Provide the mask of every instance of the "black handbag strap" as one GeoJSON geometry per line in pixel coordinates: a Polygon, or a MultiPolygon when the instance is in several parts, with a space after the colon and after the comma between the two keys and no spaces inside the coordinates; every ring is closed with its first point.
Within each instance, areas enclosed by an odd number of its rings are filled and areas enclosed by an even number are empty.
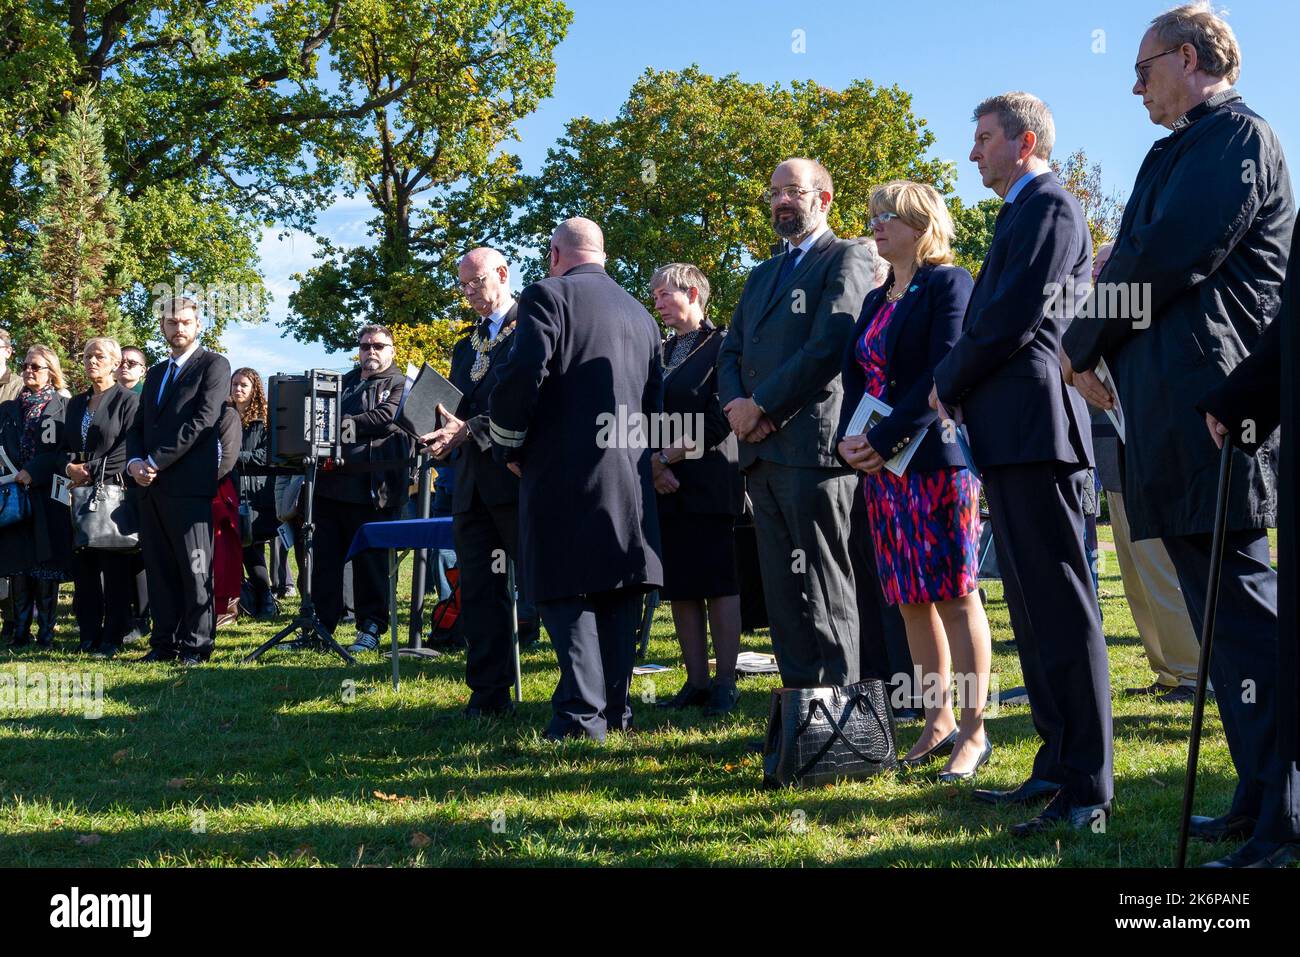
{"type": "MultiPolygon", "coordinates": [[[[866,763],[877,766],[884,765],[884,761],[875,759],[865,754],[849,741],[822,699],[816,698],[810,702],[807,714],[803,721],[796,729],[796,736],[801,735],[811,723],[818,709],[824,714],[832,730],[831,734],[811,759],[796,771],[794,780],[799,780],[811,770],[825,755],[837,740],[842,741],[851,752],[866,763]]],[[[888,732],[868,700],[860,693],[855,693],[850,702],[851,707],[856,707],[859,701],[865,703],[868,711],[889,738],[888,732]]]]}

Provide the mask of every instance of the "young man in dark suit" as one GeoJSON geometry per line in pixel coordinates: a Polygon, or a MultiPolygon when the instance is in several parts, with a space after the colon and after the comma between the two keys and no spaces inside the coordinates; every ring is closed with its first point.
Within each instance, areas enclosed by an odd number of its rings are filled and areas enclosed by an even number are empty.
{"type": "Polygon", "coordinates": [[[1092,242],[1080,204],[1056,180],[1048,167],[1055,130],[1050,111],[1037,97],[1017,92],[989,98],[975,109],[975,144],[970,155],[988,186],[1005,199],[989,250],[968,304],[961,336],[936,368],[930,402],[944,418],[964,419],[969,429],[971,451],[984,483],[1007,599],[1034,722],[1042,741],[1030,779],[1012,791],[976,791],[976,796],[993,803],[1026,803],[1049,795],[1053,800],[1036,817],[1012,829],[1023,836],[1065,823],[1077,830],[1104,831],[1113,794],[1112,741],[1108,662],[1083,536],[1082,494],[1092,456],[1089,416],[1082,398],[1064,383],[1058,352],[1067,317],[1061,297],[1089,286],[1092,242]]]}
{"type": "Polygon", "coordinates": [[[553,716],[545,734],[548,739],[581,736],[603,741],[608,730],[628,731],[632,723],[629,690],[644,592],[663,584],[658,521],[648,442],[611,425],[634,415],[656,417],[663,409],[658,327],[645,308],[604,273],[604,238],[597,224],[579,217],[559,224],[550,241],[550,277],[527,287],[519,297],[516,339],[491,395],[489,427],[496,457],[520,477],[520,555],[525,597],[535,602],[557,655],[561,676],[552,700],[553,716]]]}
{"type": "Polygon", "coordinates": [[[459,263],[460,289],[480,318],[473,331],[454,346],[449,379],[462,393],[461,403],[440,429],[425,438],[434,458],[442,460],[455,453],[456,480],[452,497],[453,524],[460,574],[461,630],[467,644],[466,682],[472,693],[464,714],[470,717],[511,715],[515,709],[509,693],[513,685],[512,608],[505,558],[518,559],[518,477],[493,458],[488,423],[489,402],[515,333],[517,308],[509,291],[507,262],[497,250],[481,247],[466,254],[459,263]]]}
{"type": "Polygon", "coordinates": [[[825,221],[834,196],[832,178],[819,162],[800,158],[783,161],[773,173],[768,194],[774,229],[782,239],[781,251],[755,268],[746,281],[717,361],[719,399],[739,442],[739,461],[753,506],[762,579],[774,649],[783,681],[789,688],[849,684],[859,679],[858,618],[848,539],[856,475],[836,457],[835,442],[841,403],[840,365],[865,297],[875,282],[874,261],[866,247],[837,238],[825,221]]]}
{"type": "Polygon", "coordinates": [[[146,374],[139,408],[127,440],[128,473],[138,486],[142,547],[154,622],[146,661],[171,661],[190,666],[208,660],[213,649],[214,619],[212,584],[213,523],[211,502],[216,491],[219,447],[218,423],[230,389],[230,365],[223,356],[206,350],[199,344],[200,320],[196,302],[180,297],[163,305],[161,327],[170,348],[170,359],[156,365],[146,374]]]}

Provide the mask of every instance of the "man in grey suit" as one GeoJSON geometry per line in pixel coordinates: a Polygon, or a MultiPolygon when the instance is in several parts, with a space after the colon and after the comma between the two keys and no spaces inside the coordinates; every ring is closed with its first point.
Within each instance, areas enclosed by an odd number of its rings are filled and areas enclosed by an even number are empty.
{"type": "Polygon", "coordinates": [[[852,241],[838,239],[825,224],[833,198],[832,178],[819,162],[796,157],[779,164],[772,176],[768,196],[775,230],[783,240],[782,251],[757,266],[748,278],[718,358],[719,396],[733,430],[740,439],[740,461],[754,509],[760,566],[775,655],[786,687],[844,685],[859,679],[857,610],[847,537],[856,476],[835,457],[834,443],[842,395],[839,370],[864,299],[874,280],[868,250],[852,241]]]}

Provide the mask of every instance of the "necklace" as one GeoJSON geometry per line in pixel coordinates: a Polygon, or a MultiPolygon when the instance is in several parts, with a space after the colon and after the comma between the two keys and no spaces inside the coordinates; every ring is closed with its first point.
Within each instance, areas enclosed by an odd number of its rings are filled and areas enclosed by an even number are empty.
{"type": "Polygon", "coordinates": [[[901,286],[901,291],[895,293],[891,292],[886,294],[886,302],[897,302],[910,291],[911,284],[910,279],[908,283],[901,286]]]}
{"type": "Polygon", "coordinates": [[[488,339],[477,329],[471,334],[471,347],[476,351],[476,357],[470,372],[471,380],[478,383],[486,373],[490,364],[489,353],[513,333],[516,323],[513,322],[502,328],[495,339],[488,339]]]}

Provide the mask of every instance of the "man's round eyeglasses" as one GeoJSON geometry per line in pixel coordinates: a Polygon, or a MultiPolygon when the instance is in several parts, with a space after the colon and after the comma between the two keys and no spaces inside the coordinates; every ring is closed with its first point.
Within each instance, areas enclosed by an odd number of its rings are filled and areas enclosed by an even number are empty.
{"type": "Polygon", "coordinates": [[[791,185],[776,190],[770,189],[765,190],[762,195],[763,200],[770,204],[781,198],[796,200],[809,193],[818,193],[822,191],[814,188],[804,188],[799,186],[791,185]]]}
{"type": "Polygon", "coordinates": [[[1134,66],[1135,73],[1139,83],[1145,86],[1148,80],[1149,72],[1149,64],[1156,59],[1181,50],[1181,45],[1179,45],[1137,62],[1134,66]]]}
{"type": "Polygon", "coordinates": [[[489,279],[489,275],[484,274],[468,282],[464,282],[458,283],[458,287],[463,293],[468,294],[473,292],[482,287],[489,279]]]}

